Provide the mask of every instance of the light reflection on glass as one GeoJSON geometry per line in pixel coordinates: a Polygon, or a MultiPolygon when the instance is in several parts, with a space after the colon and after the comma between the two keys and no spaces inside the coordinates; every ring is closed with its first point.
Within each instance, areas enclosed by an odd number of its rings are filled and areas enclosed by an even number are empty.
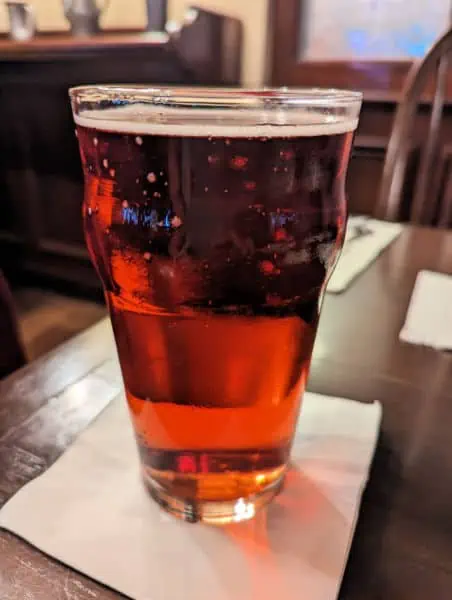
{"type": "Polygon", "coordinates": [[[157,210],[148,207],[127,205],[122,207],[121,211],[122,221],[125,224],[146,227],[150,229],[155,229],[158,227],[170,228],[172,224],[171,223],[172,218],[171,211],[168,210],[161,221],[157,210]]]}
{"type": "Polygon", "coordinates": [[[255,506],[250,502],[246,502],[242,497],[234,504],[234,521],[238,522],[252,518],[255,514],[255,506]]]}

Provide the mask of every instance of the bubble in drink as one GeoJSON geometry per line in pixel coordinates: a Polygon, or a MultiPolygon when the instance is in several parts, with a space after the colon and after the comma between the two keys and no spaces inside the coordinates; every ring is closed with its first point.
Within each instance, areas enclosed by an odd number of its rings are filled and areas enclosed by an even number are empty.
{"type": "Polygon", "coordinates": [[[155,123],[151,108],[147,117],[142,108],[137,114],[125,109],[104,110],[95,118],[76,117],[86,179],[85,230],[90,252],[106,291],[129,405],[137,435],[146,478],[161,496],[180,498],[192,504],[248,498],[278,483],[285,470],[309,367],[323,293],[343,241],[346,214],[344,180],[356,121],[307,114],[305,123],[285,127],[268,125],[228,128],[220,123],[206,127],[172,123],[155,123]]]}

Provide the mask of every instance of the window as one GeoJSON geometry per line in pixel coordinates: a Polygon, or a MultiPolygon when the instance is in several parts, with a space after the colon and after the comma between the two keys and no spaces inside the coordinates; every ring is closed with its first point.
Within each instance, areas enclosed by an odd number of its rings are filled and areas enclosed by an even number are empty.
{"type": "Polygon", "coordinates": [[[351,59],[366,60],[401,60],[422,57],[436,38],[448,28],[450,22],[451,0],[307,0],[300,16],[300,41],[299,58],[305,60],[347,60],[351,59]]]}

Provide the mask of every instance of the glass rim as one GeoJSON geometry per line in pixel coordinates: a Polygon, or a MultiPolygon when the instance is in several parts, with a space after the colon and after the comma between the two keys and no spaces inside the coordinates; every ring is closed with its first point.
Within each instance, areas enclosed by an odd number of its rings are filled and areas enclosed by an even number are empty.
{"type": "Polygon", "coordinates": [[[82,126],[125,133],[199,136],[210,135],[250,136],[273,137],[283,132],[288,135],[314,135],[339,133],[356,130],[362,101],[362,93],[331,88],[240,88],[171,86],[157,87],[142,85],[88,85],[69,89],[75,124],[82,126]]]}
{"type": "Polygon", "coordinates": [[[363,96],[362,92],[337,88],[305,87],[259,87],[241,88],[168,85],[162,86],[134,85],[130,84],[97,84],[76,86],[69,89],[69,94],[72,100],[93,102],[98,101],[113,101],[146,102],[161,106],[169,105],[173,107],[179,106],[186,108],[198,102],[205,106],[224,108],[260,108],[264,105],[266,109],[279,108],[283,105],[302,108],[312,106],[333,107],[358,106],[362,101],[363,96]]]}

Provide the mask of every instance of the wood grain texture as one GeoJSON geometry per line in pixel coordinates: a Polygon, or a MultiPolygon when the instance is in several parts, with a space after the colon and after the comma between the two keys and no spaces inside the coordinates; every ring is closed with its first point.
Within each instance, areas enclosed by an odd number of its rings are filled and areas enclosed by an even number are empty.
{"type": "Polygon", "coordinates": [[[0,586],[2,600],[119,600],[126,597],[110,590],[75,572],[69,570],[29,546],[9,533],[4,532],[0,537],[0,586]]]}
{"type": "MultiPolygon", "coordinates": [[[[398,240],[344,293],[326,298],[314,354],[309,384],[311,391],[348,397],[368,403],[378,398],[383,404],[383,422],[377,449],[340,595],[341,600],[424,600],[429,597],[439,600],[450,600],[452,587],[452,527],[450,517],[450,500],[452,496],[452,454],[450,450],[450,424],[452,420],[452,354],[399,342],[398,335],[404,319],[417,272],[427,268],[452,275],[452,237],[443,231],[408,226],[398,240]]],[[[9,378],[0,387],[0,501],[4,502],[25,483],[44,471],[122,387],[109,321],[103,322],[9,378]]],[[[0,597],[4,600],[90,599],[109,600],[122,597],[47,558],[10,534],[0,531],[0,597]]]]}
{"type": "Polygon", "coordinates": [[[0,443],[3,438],[43,406],[48,403],[51,398],[57,396],[87,377],[89,373],[111,358],[113,341],[111,329],[108,322],[101,322],[80,335],[14,374],[0,383],[0,443]]]}

